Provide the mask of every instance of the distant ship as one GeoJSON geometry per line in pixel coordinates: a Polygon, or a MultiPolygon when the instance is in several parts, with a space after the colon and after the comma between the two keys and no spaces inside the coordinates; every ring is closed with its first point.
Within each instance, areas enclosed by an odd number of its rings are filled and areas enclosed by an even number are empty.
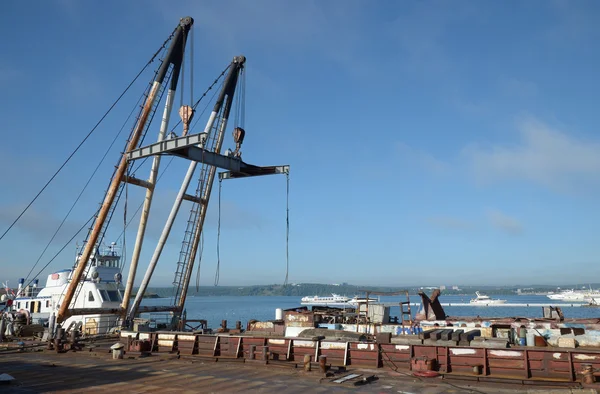
{"type": "Polygon", "coordinates": [[[332,294],[332,296],[323,296],[325,297],[317,296],[308,296],[302,297],[301,302],[302,305],[307,305],[330,306],[346,306],[351,299],[349,297],[343,296],[336,294],[332,294]]]}
{"type": "Polygon", "coordinates": [[[484,295],[476,291],[476,298],[470,300],[471,305],[472,304],[479,305],[492,305],[503,304],[507,302],[507,300],[497,299],[493,299],[486,295],[484,295]]]}
{"type": "MultiPolygon", "coordinates": [[[[356,296],[351,298],[333,293],[332,296],[308,296],[302,297],[301,302],[302,305],[327,306],[343,306],[341,307],[349,306],[353,307],[361,303],[366,303],[367,301],[366,297],[362,297],[356,296]]],[[[367,302],[372,303],[379,302],[379,300],[374,298],[369,298],[367,302]]]]}
{"type": "Polygon", "coordinates": [[[552,294],[548,294],[547,297],[553,300],[568,302],[587,302],[593,299],[600,299],[600,291],[591,289],[587,290],[574,290],[570,289],[568,290],[564,290],[559,293],[552,294]]]}

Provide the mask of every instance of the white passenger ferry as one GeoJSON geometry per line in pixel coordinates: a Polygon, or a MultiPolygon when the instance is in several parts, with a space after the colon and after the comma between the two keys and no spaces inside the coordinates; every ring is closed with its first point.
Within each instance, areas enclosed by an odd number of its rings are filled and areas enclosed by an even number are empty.
{"type": "MultiPolygon", "coordinates": [[[[367,301],[366,297],[362,297],[356,296],[351,298],[333,293],[332,296],[306,296],[301,299],[301,305],[321,306],[346,307],[344,306],[356,307],[360,303],[366,303],[367,301]]],[[[369,298],[368,302],[371,303],[379,302],[379,300],[374,298],[369,298]]]]}
{"type": "Polygon", "coordinates": [[[343,296],[336,294],[332,294],[332,296],[308,296],[302,297],[301,302],[302,305],[331,306],[346,306],[351,299],[349,297],[343,296]]]}

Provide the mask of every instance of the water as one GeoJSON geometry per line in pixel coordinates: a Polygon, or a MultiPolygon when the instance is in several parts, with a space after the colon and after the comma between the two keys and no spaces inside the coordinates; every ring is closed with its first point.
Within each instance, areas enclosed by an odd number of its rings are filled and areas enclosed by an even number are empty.
{"type": "MultiPolygon", "coordinates": [[[[262,321],[275,319],[275,308],[289,309],[301,306],[300,297],[292,296],[188,296],[186,304],[187,319],[207,319],[209,327],[214,328],[218,327],[222,320],[227,320],[228,327],[234,327],[236,321],[241,321],[244,328],[251,319],[262,321]]],[[[460,307],[451,306],[443,308],[448,316],[512,317],[542,317],[542,307],[501,307],[468,306],[460,307]]],[[[562,307],[565,318],[600,318],[600,308],[572,307],[567,305],[562,307]]],[[[531,303],[548,304],[552,301],[545,296],[527,295],[522,296],[512,295],[495,296],[491,298],[507,299],[507,303],[531,303]]],[[[441,295],[440,303],[468,303],[472,296],[441,295]]],[[[145,299],[142,305],[169,305],[173,302],[171,298],[145,299]]],[[[406,301],[404,297],[381,297],[381,302],[388,303],[406,301]]],[[[390,316],[400,316],[399,306],[393,306],[390,310],[390,316]]],[[[410,302],[419,302],[420,298],[415,295],[410,297],[410,302]]],[[[414,306],[410,308],[414,315],[420,307],[414,306]]],[[[560,306],[559,302],[552,305],[560,306]]]]}

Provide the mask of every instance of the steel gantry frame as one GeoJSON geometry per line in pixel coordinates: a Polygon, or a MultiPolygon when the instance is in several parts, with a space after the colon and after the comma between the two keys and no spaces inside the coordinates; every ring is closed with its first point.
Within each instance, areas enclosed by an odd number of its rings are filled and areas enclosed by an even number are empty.
{"type": "Polygon", "coordinates": [[[162,155],[169,155],[181,157],[191,161],[160,238],[145,275],[131,307],[127,313],[127,321],[131,322],[138,312],[140,304],[162,252],[183,199],[200,205],[200,212],[194,229],[191,251],[186,258],[185,267],[179,286],[180,292],[173,309],[174,315],[172,326],[177,327],[184,308],[188,286],[200,237],[217,168],[221,168],[229,171],[218,175],[220,180],[225,179],[276,174],[289,174],[289,166],[257,166],[243,162],[238,153],[245,131],[237,126],[233,135],[237,145],[235,153],[224,155],[220,154],[226,128],[235,93],[238,78],[243,69],[246,60],[245,56],[236,56],[232,62],[221,92],[217,100],[203,132],[159,141],[149,145],[128,151],[126,155],[128,162],[153,156],[156,158],[162,155]],[[186,193],[197,163],[203,163],[209,170],[200,181],[206,183],[201,195],[196,196],[186,193]],[[216,135],[210,135],[216,125],[216,135]],[[211,140],[214,145],[210,146],[211,140]]]}

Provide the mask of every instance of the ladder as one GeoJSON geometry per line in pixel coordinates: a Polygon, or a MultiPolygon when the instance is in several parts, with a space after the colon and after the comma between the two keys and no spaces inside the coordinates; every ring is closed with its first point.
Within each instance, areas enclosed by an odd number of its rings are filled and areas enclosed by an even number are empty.
{"type": "MultiPolygon", "coordinates": [[[[201,213],[202,208],[201,203],[193,202],[190,212],[180,251],[173,282],[173,304],[177,305],[183,289],[185,280],[190,281],[186,277],[186,273],[191,262],[190,257],[193,242],[195,235],[198,230],[197,226],[201,213]]],[[[198,184],[195,195],[198,200],[204,196],[206,188],[208,187],[211,166],[203,162],[198,180],[198,184]]],[[[208,151],[215,151],[218,135],[218,128],[222,120],[222,110],[217,119],[210,130],[205,147],[208,151]]]]}
{"type": "Polygon", "coordinates": [[[409,291],[406,291],[406,301],[400,302],[401,323],[402,327],[402,334],[406,334],[408,330],[404,327],[412,327],[413,322],[410,303],[409,291]],[[405,317],[408,316],[408,319],[405,317]]]}

